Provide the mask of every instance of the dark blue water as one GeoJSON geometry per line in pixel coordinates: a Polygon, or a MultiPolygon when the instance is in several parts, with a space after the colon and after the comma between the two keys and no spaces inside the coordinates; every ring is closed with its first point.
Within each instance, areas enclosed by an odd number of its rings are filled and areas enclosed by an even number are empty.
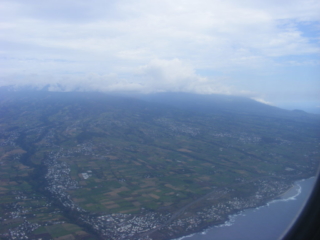
{"type": "Polygon", "coordinates": [[[300,211],[310,194],[316,179],[314,177],[306,180],[297,181],[292,189],[291,189],[283,195],[281,199],[273,201],[264,206],[254,209],[245,210],[240,214],[231,216],[229,221],[222,225],[208,229],[206,231],[181,238],[179,239],[190,240],[258,240],[256,239],[262,240],[279,239],[295,218],[300,211]]]}

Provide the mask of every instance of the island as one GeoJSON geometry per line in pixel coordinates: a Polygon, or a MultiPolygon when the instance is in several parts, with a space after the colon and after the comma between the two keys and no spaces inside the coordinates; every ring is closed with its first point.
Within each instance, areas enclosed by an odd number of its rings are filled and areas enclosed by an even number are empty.
{"type": "Polygon", "coordinates": [[[288,190],[296,180],[314,176],[319,164],[320,148],[320,116],[299,111],[288,111],[241,97],[229,96],[201,96],[189,94],[179,94],[139,96],[125,96],[97,93],[28,91],[30,92],[2,92],[0,101],[0,238],[5,239],[119,239],[164,240],[184,236],[227,221],[229,216],[242,210],[263,205],[288,190]]]}

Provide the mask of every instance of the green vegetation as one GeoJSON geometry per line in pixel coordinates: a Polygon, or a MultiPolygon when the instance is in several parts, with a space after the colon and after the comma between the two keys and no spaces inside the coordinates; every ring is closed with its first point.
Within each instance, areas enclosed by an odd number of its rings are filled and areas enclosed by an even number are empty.
{"type": "MultiPolygon", "coordinates": [[[[297,179],[313,175],[319,162],[319,118],[309,115],[301,116],[288,112],[266,115],[219,111],[209,112],[195,112],[158,104],[152,104],[137,100],[99,95],[75,95],[71,97],[66,94],[52,94],[41,97],[25,97],[19,96],[7,97],[10,101],[2,103],[0,125],[0,153],[1,159],[0,178],[0,216],[7,219],[16,206],[21,205],[21,209],[26,209],[25,213],[20,213],[16,220],[9,224],[0,228],[0,234],[22,223],[24,215],[31,221],[43,224],[33,234],[47,234],[55,238],[82,231],[87,238],[92,237],[84,227],[68,224],[73,218],[47,190],[51,183],[46,176],[49,168],[45,161],[52,158],[68,170],[68,181],[75,181],[78,187],[68,188],[68,183],[63,183],[58,187],[65,188],[72,201],[81,208],[93,214],[131,213],[136,214],[142,209],[157,211],[169,211],[177,209],[217,188],[228,187],[265,177],[284,176],[288,178],[297,179]]],[[[252,186],[243,184],[236,189],[239,196],[250,194],[252,186]]]]}

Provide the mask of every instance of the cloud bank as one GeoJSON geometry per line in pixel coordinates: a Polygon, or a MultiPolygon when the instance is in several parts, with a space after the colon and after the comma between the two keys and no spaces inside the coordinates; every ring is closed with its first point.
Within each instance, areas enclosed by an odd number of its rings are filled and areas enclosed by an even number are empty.
{"type": "Polygon", "coordinates": [[[226,86],[223,82],[224,79],[211,79],[197,75],[192,67],[185,64],[178,59],[166,60],[155,59],[146,65],[136,68],[130,77],[125,78],[115,74],[107,74],[101,75],[97,74],[71,75],[67,76],[63,75],[39,75],[35,74],[25,75],[17,75],[2,79],[0,84],[4,86],[10,85],[13,83],[18,87],[26,86],[41,89],[46,88],[51,91],[80,91],[123,92],[139,92],[143,93],[164,92],[186,92],[204,94],[210,94],[214,93],[221,94],[229,94],[242,95],[249,94],[249,92],[238,90],[231,86],[226,86]]]}

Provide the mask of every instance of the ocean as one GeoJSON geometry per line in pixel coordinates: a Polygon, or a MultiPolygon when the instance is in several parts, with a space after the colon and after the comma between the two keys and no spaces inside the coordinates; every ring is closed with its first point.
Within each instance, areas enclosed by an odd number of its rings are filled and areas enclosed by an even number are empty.
{"type": "Polygon", "coordinates": [[[315,177],[313,177],[308,179],[295,182],[294,187],[285,193],[278,199],[272,201],[263,206],[252,209],[243,210],[241,213],[230,216],[228,221],[221,225],[212,227],[202,232],[179,238],[179,240],[256,240],[274,240],[279,239],[295,218],[308,198],[315,182],[315,177]]]}

